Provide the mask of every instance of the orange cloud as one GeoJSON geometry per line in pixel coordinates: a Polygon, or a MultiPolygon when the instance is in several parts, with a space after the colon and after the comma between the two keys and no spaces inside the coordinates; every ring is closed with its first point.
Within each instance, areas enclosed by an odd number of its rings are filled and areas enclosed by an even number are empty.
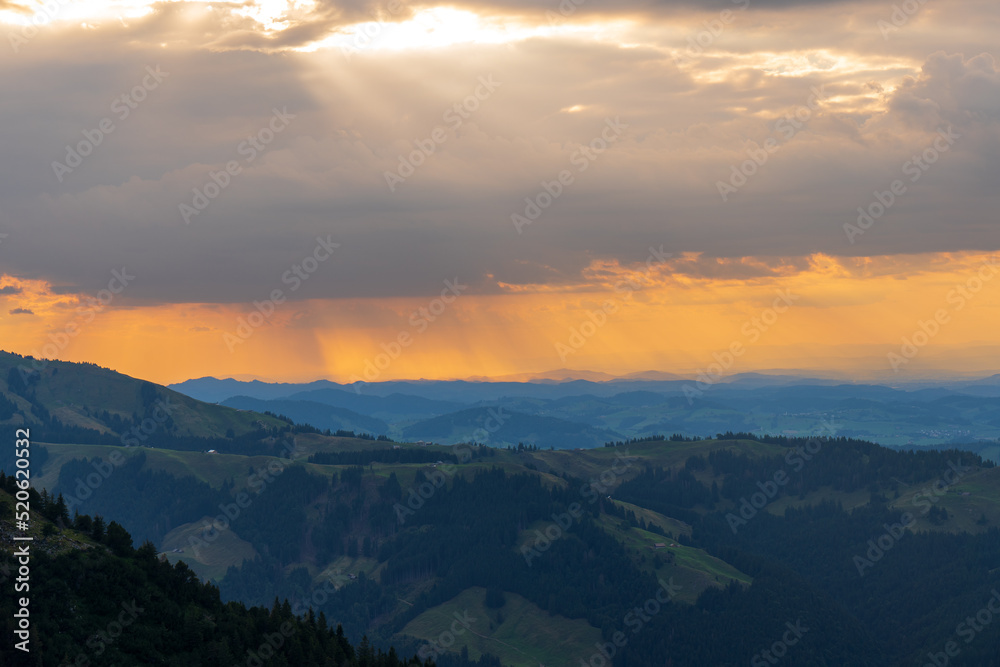
{"type": "Polygon", "coordinates": [[[0,318],[0,333],[9,349],[24,354],[93,362],[163,383],[203,376],[256,376],[275,380],[302,381],[324,377],[340,381],[493,376],[568,367],[620,374],[651,369],[689,373],[701,371],[737,342],[744,349],[728,372],[797,367],[859,374],[886,368],[885,357],[941,308],[950,312],[949,320],[915,364],[981,371],[983,364],[960,353],[963,348],[996,343],[989,333],[1000,327],[1000,280],[991,281],[1000,270],[988,254],[966,253],[844,259],[817,255],[801,260],[750,258],[723,262],[685,255],[654,265],[621,266],[596,260],[586,273],[595,279],[585,291],[524,291],[494,295],[463,294],[446,299],[317,300],[260,307],[203,304],[141,307],[111,304],[97,311],[97,303],[78,296],[54,294],[51,289],[29,281],[18,282],[24,293],[0,297],[3,308],[31,308],[37,318],[0,318]],[[698,264],[723,268],[717,277],[698,264]]]}

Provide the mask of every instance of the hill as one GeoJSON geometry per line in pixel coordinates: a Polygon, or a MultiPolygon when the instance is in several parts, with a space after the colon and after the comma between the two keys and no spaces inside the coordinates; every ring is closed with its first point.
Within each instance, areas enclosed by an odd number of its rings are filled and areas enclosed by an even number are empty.
{"type": "MultiPolygon", "coordinates": [[[[165,432],[139,448],[93,442],[52,442],[32,432],[32,479],[61,496],[70,511],[110,517],[121,528],[218,586],[220,600],[271,607],[275,598],[301,601],[343,628],[346,640],[433,658],[440,666],[468,664],[470,658],[521,664],[537,659],[552,667],[590,662],[597,647],[614,646],[616,665],[660,666],[667,655],[676,665],[747,664],[788,631],[785,623],[809,628],[787,664],[907,665],[946,645],[964,619],[978,611],[1000,583],[1000,481],[995,466],[972,453],[957,451],[897,451],[836,433],[840,425],[822,421],[827,435],[809,437],[733,432],[711,438],[650,436],[586,449],[544,449],[532,444],[502,447],[427,445],[330,434],[272,417],[274,426],[209,438],[165,432]],[[481,618],[458,639],[455,613],[481,618]],[[213,454],[194,444],[217,443],[213,454]]],[[[656,392],[636,390],[610,396],[505,399],[538,410],[639,410],[653,416],[662,405],[656,392]]],[[[480,414],[526,429],[558,418],[477,405],[460,421],[451,413],[441,423],[452,430],[480,414]]],[[[894,394],[862,387],[853,399],[839,387],[798,388],[803,392],[848,402],[849,410],[864,410],[894,394]]],[[[989,665],[1000,628],[994,623],[961,650],[969,664],[989,665]]],[[[11,395],[32,409],[59,383],[42,373],[31,388],[11,395]]],[[[925,394],[918,400],[953,408],[969,398],[925,394]]],[[[709,412],[711,403],[725,398],[721,389],[695,407],[709,412]]],[[[52,434],[103,434],[96,430],[59,430],[50,419],[52,434]]],[[[761,400],[772,400],[775,388],[757,387],[761,400]]]]}
{"type": "MultiPolygon", "coordinates": [[[[420,423],[474,408],[503,410],[574,423],[573,429],[564,424],[557,429],[569,434],[588,428],[625,438],[675,433],[708,436],[726,431],[807,435],[821,432],[824,420],[835,419],[841,426],[841,434],[865,439],[888,446],[948,446],[998,441],[1000,430],[997,414],[1000,407],[995,380],[926,382],[899,386],[856,384],[807,377],[752,374],[737,375],[714,384],[644,373],[634,378],[555,381],[432,381],[365,383],[345,386],[326,381],[295,385],[203,378],[173,386],[201,400],[221,401],[239,394],[261,399],[302,400],[324,403],[380,419],[388,425],[387,434],[396,439],[426,439],[432,436],[404,430],[420,423]]],[[[451,430],[436,423],[429,425],[443,434],[451,430]]]]}
{"type": "Polygon", "coordinates": [[[471,441],[484,442],[499,446],[522,442],[531,443],[543,448],[587,448],[600,447],[606,442],[615,438],[617,434],[553,417],[531,415],[488,408],[473,408],[417,422],[402,429],[402,437],[407,440],[426,440],[452,444],[471,441]]]}
{"type": "Polygon", "coordinates": [[[432,400],[419,396],[395,393],[384,396],[375,396],[337,389],[328,388],[300,392],[290,395],[288,400],[311,401],[344,408],[394,421],[402,419],[417,418],[443,414],[457,410],[464,405],[458,402],[432,400]]]}
{"type": "Polygon", "coordinates": [[[172,565],[157,556],[156,549],[148,543],[133,549],[131,536],[113,521],[105,528],[101,519],[79,514],[72,523],[49,499],[32,492],[31,534],[35,542],[12,544],[9,539],[13,534],[14,479],[1,477],[0,488],[0,578],[7,587],[18,568],[26,562],[30,564],[30,587],[21,590],[29,599],[30,622],[20,650],[11,641],[18,627],[19,602],[13,594],[0,597],[5,640],[0,650],[3,665],[117,665],[156,664],[194,667],[236,664],[262,664],[261,656],[271,665],[303,667],[347,666],[398,667],[425,664],[415,657],[407,661],[371,648],[366,640],[356,648],[346,640],[340,627],[330,627],[324,614],[296,616],[287,600],[268,609],[222,602],[216,587],[199,582],[184,564],[172,565]],[[21,556],[26,543],[31,557],[21,556]]]}
{"type": "Polygon", "coordinates": [[[224,400],[223,405],[241,410],[251,410],[259,413],[268,412],[281,414],[300,424],[307,424],[322,430],[337,430],[365,432],[378,435],[385,434],[389,431],[388,425],[380,419],[356,413],[351,410],[315,401],[283,399],[264,400],[243,396],[238,396],[224,400]]]}
{"type": "Polygon", "coordinates": [[[117,442],[126,446],[144,444],[151,439],[170,437],[222,438],[244,436],[266,428],[281,428],[288,424],[271,416],[245,412],[200,402],[176,391],[90,364],[35,359],[0,351],[0,425],[38,425],[49,439],[67,441],[86,439],[109,444],[117,442]],[[3,404],[9,404],[14,408],[3,412],[3,404]]]}

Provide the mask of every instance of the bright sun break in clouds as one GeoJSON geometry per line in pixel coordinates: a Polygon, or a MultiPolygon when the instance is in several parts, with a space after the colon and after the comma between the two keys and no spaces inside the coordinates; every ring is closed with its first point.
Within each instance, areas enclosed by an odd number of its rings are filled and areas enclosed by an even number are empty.
{"type": "MultiPolygon", "coordinates": [[[[468,10],[444,6],[415,7],[405,12],[399,2],[391,2],[388,10],[372,13],[372,19],[336,28],[332,33],[296,50],[310,52],[330,48],[347,52],[444,48],[462,44],[506,44],[534,38],[572,37],[620,42],[632,22],[623,20],[605,21],[582,24],[552,20],[541,24],[510,16],[484,16],[468,10]]],[[[318,7],[315,2],[290,2],[282,0],[196,2],[192,0],[77,0],[50,0],[46,3],[15,3],[12,9],[0,10],[0,21],[21,26],[43,26],[55,23],[77,23],[84,27],[97,25],[105,21],[122,21],[144,17],[153,12],[155,5],[188,4],[195,11],[224,11],[254,21],[259,32],[272,36],[309,20],[318,7]]]]}
{"type": "Polygon", "coordinates": [[[331,35],[300,49],[309,52],[327,48],[334,48],[349,53],[373,50],[401,51],[405,50],[445,48],[465,44],[493,45],[506,44],[537,38],[571,37],[618,41],[631,23],[624,21],[588,24],[563,23],[542,25],[508,17],[484,17],[471,11],[447,7],[418,9],[410,19],[396,22],[391,17],[382,21],[369,21],[347,26],[331,35]]]}

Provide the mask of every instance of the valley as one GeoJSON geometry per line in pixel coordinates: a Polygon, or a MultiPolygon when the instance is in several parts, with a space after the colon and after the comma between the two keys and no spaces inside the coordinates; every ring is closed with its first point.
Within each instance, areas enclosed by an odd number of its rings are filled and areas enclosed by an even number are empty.
{"type": "MultiPolygon", "coordinates": [[[[812,629],[801,650],[806,659],[902,665],[936,640],[961,607],[933,610],[944,589],[957,600],[972,600],[1000,577],[1000,469],[977,453],[926,448],[906,453],[840,434],[836,419],[822,422],[827,434],[802,437],[740,433],[651,435],[574,448],[541,447],[529,441],[499,446],[398,441],[384,434],[321,429],[278,412],[254,412],[177,396],[169,389],[114,375],[105,396],[116,412],[94,412],[87,395],[74,392],[73,375],[96,372],[67,363],[20,384],[0,386],[46,436],[35,444],[34,487],[64,501],[70,518],[78,513],[111,519],[161,557],[218,588],[222,599],[263,607],[288,599],[300,613],[311,607],[341,626],[347,638],[440,664],[575,667],[603,647],[631,665],[653,665],[665,651],[679,664],[750,660],[750,643],[739,639],[779,631],[782,622],[800,620],[812,629]],[[178,405],[141,447],[122,441],[166,400],[178,405]],[[878,546],[887,526],[906,521],[889,548],[878,546]],[[918,573],[923,589],[893,587],[906,572],[918,573]],[[928,615],[940,615],[934,631],[926,629],[928,615]]],[[[469,409],[505,416],[500,404],[469,409]]],[[[452,409],[454,403],[424,403],[418,409],[452,409]]]]}

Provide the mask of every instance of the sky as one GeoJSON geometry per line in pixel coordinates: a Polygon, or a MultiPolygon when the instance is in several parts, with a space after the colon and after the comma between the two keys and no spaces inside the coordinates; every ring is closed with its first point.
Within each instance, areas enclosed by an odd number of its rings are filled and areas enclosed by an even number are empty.
{"type": "Polygon", "coordinates": [[[575,368],[620,375],[652,370],[683,374],[799,370],[854,379],[984,375],[1000,371],[1000,236],[998,232],[1000,145],[1000,6],[994,0],[615,2],[588,0],[430,2],[51,0],[0,0],[0,348],[37,357],[87,361],[162,383],[209,375],[286,381],[493,377],[575,368]]]}

